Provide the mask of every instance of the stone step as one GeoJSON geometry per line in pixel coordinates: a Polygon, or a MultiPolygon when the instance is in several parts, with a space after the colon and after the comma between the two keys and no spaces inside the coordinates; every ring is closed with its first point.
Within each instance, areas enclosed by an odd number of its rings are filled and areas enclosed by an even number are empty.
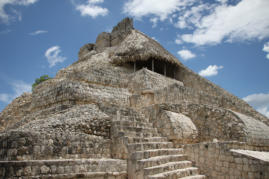
{"type": "Polygon", "coordinates": [[[124,116],[120,115],[120,120],[123,121],[127,121],[138,122],[142,122],[149,123],[150,124],[148,120],[149,119],[147,119],[144,117],[135,115],[135,116],[130,115],[128,116],[124,116]]]}
{"type": "Polygon", "coordinates": [[[127,120],[137,121],[141,121],[142,122],[146,120],[145,116],[143,116],[145,115],[141,113],[132,109],[128,108],[124,109],[122,111],[122,109],[118,111],[120,113],[117,113],[117,111],[115,111],[114,115],[119,115],[120,119],[127,120]]]}
{"type": "Polygon", "coordinates": [[[116,126],[112,126],[118,131],[121,131],[126,132],[124,131],[130,132],[143,133],[147,133],[158,134],[158,132],[157,128],[139,127],[134,127],[126,126],[122,126],[114,125],[116,126]]]}
{"type": "Polygon", "coordinates": [[[171,142],[147,142],[145,143],[138,143],[128,144],[128,149],[130,152],[135,151],[140,151],[154,149],[158,149],[171,148],[173,147],[173,143],[171,142]]]}
{"type": "Polygon", "coordinates": [[[204,179],[207,177],[204,175],[192,175],[194,176],[180,177],[180,179],[204,179]]]}
{"type": "Polygon", "coordinates": [[[166,137],[151,137],[147,138],[135,137],[128,137],[128,143],[138,143],[153,142],[166,142],[168,141],[166,137]]]}
{"type": "Polygon", "coordinates": [[[156,174],[170,171],[180,169],[191,167],[192,167],[192,163],[189,161],[179,161],[175,162],[170,162],[156,166],[150,167],[144,169],[144,175],[152,175],[156,174]]]}
{"type": "Polygon", "coordinates": [[[160,134],[156,132],[152,133],[151,132],[147,132],[141,133],[143,132],[128,131],[118,131],[118,135],[120,136],[133,137],[147,138],[154,137],[161,137],[161,135],[160,134]]]}
{"type": "MultiPolygon", "coordinates": [[[[76,178],[85,179],[108,179],[106,178],[113,179],[127,179],[127,172],[90,172],[86,173],[78,173],[64,174],[52,175],[48,175],[30,176],[31,177],[29,178],[36,179],[40,179],[38,178],[47,179],[78,179],[76,178]]],[[[20,177],[20,179],[28,179],[29,177],[20,177]]],[[[14,178],[13,176],[12,178],[14,178]]]]}
{"type": "Polygon", "coordinates": [[[166,155],[153,157],[146,159],[138,160],[137,162],[140,169],[148,168],[151,167],[161,165],[166,163],[173,162],[183,161],[187,160],[187,156],[182,154],[178,154],[180,155],[166,155]]]}
{"type": "Polygon", "coordinates": [[[100,172],[110,173],[117,172],[122,172],[127,170],[127,164],[125,160],[111,159],[107,159],[70,159],[48,160],[37,160],[15,161],[0,161],[0,178],[4,177],[5,178],[17,176],[18,177],[38,176],[43,175],[59,175],[77,173],[100,172]]]}
{"type": "Polygon", "coordinates": [[[167,155],[176,155],[183,154],[183,149],[181,148],[167,148],[165,149],[156,149],[150,150],[138,151],[132,154],[132,158],[136,160],[146,159],[149,158],[158,156],[167,155]]]}
{"type": "Polygon", "coordinates": [[[151,127],[152,129],[153,125],[154,124],[150,123],[137,121],[125,120],[118,120],[120,121],[115,121],[111,122],[115,125],[120,126],[136,127],[146,127],[150,128],[151,127]]]}
{"type": "Polygon", "coordinates": [[[197,175],[198,175],[198,168],[194,167],[188,167],[190,168],[179,169],[171,171],[161,173],[153,175],[149,175],[148,178],[149,179],[174,179],[188,176],[197,175]]]}

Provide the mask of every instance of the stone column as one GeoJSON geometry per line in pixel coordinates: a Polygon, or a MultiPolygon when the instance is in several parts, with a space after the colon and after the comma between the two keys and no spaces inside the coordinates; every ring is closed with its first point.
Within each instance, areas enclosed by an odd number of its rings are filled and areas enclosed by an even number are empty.
{"type": "Polygon", "coordinates": [[[154,73],[154,59],[152,59],[152,70],[154,73]]]}
{"type": "Polygon", "coordinates": [[[166,76],[166,62],[164,65],[164,76],[166,76]]]}

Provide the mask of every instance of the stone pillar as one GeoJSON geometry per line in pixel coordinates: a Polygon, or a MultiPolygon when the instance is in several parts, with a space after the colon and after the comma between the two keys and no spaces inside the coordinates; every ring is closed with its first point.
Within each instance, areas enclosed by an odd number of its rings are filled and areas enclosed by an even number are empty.
{"type": "Polygon", "coordinates": [[[154,73],[154,59],[152,59],[152,70],[154,73]]]}
{"type": "Polygon", "coordinates": [[[166,76],[166,62],[164,65],[164,76],[166,76]]]}
{"type": "Polygon", "coordinates": [[[136,72],[136,61],[134,61],[134,72],[136,72]]]}

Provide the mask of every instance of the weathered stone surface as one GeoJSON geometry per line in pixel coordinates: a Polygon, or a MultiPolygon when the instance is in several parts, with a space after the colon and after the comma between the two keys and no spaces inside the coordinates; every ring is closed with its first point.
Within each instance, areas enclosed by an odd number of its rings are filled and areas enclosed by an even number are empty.
{"type": "Polygon", "coordinates": [[[133,28],[133,20],[129,18],[125,18],[114,27],[111,33],[111,46],[113,46],[117,45],[123,41],[126,36],[130,33],[133,28]]]}
{"type": "MultiPolygon", "coordinates": [[[[226,175],[230,178],[268,178],[268,165],[262,161],[248,157],[244,154],[232,153],[230,149],[269,151],[269,120],[251,107],[246,103],[191,71],[157,42],[151,39],[144,34],[134,29],[132,19],[126,18],[112,29],[112,33],[102,33],[98,36],[95,44],[86,44],[80,49],[78,61],[59,71],[55,77],[36,86],[32,93],[23,95],[17,98],[0,113],[0,178],[113,178],[118,179],[129,178],[178,178],[183,177],[204,178],[193,165],[199,166],[204,174],[212,178],[222,178],[226,175]],[[185,146],[185,155],[182,148],[173,148],[185,146]],[[232,140],[238,142],[224,143],[232,140]],[[122,159],[117,161],[108,158],[122,159]],[[185,145],[191,143],[199,143],[191,145],[185,145]],[[128,168],[125,164],[128,159],[128,168]]],[[[258,153],[251,152],[254,156],[258,153]]]]}
{"type": "Polygon", "coordinates": [[[269,146],[256,146],[250,145],[246,143],[240,142],[218,142],[212,143],[208,143],[192,144],[184,145],[184,151],[190,161],[195,162],[198,167],[202,173],[206,173],[207,177],[211,179],[216,178],[223,178],[223,176],[231,178],[259,178],[264,179],[268,178],[269,174],[269,162],[267,161],[268,157],[269,146]]]}
{"type": "Polygon", "coordinates": [[[25,116],[30,112],[30,107],[32,99],[32,94],[28,93],[25,93],[11,102],[0,114],[0,132],[2,132],[7,129],[13,125],[18,122],[25,116]]]}
{"type": "Polygon", "coordinates": [[[160,133],[164,136],[165,136],[170,140],[174,141],[174,142],[183,144],[186,143],[193,143],[197,137],[198,133],[196,126],[195,126],[190,118],[182,114],[177,113],[169,111],[163,111],[162,115],[160,116],[159,120],[154,121],[155,125],[160,133]]]}
{"type": "Polygon", "coordinates": [[[96,44],[95,42],[98,51],[103,51],[106,47],[110,47],[111,45],[111,36],[110,34],[106,32],[101,32],[103,33],[99,34],[96,40],[96,44]]]}
{"type": "Polygon", "coordinates": [[[91,58],[89,57],[97,52],[95,50],[95,47],[96,49],[95,44],[89,44],[91,43],[87,44],[80,48],[78,56],[79,59],[78,60],[80,61],[85,59],[85,57],[91,58]]]}

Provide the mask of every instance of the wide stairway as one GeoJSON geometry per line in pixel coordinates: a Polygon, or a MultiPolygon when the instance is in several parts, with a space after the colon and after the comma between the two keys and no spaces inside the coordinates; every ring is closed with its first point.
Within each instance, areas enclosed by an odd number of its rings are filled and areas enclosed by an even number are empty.
{"type": "Polygon", "coordinates": [[[187,160],[187,156],[184,153],[182,148],[174,148],[173,143],[168,141],[167,137],[161,137],[156,128],[141,114],[135,114],[129,115],[123,114],[118,112],[117,119],[113,121],[112,126],[112,130],[117,136],[117,140],[123,142],[118,142],[118,148],[121,156],[117,156],[123,158],[128,158],[128,179],[175,179],[179,178],[188,179],[201,179],[206,177],[203,175],[199,175],[199,171],[198,168],[194,167],[191,162],[187,160]]]}

